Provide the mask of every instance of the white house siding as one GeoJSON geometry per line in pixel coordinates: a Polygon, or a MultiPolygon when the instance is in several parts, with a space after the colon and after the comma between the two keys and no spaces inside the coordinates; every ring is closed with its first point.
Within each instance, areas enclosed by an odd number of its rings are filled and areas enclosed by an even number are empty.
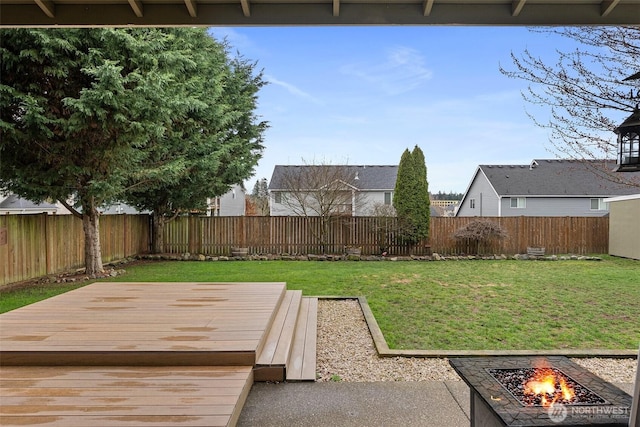
{"type": "Polygon", "coordinates": [[[283,203],[285,196],[282,192],[271,192],[269,196],[270,198],[270,216],[297,216],[294,210],[288,205],[293,202],[288,201],[287,204],[283,203]],[[281,197],[281,203],[276,202],[279,194],[281,197]]]}
{"type": "Polygon", "coordinates": [[[609,213],[607,210],[591,210],[591,199],[596,197],[574,197],[570,198],[564,197],[525,197],[526,208],[511,208],[511,196],[504,196],[501,201],[501,216],[507,217],[514,216],[577,216],[581,217],[594,216],[603,216],[609,213]]]}
{"type": "MultiPolygon", "coordinates": [[[[369,216],[373,214],[373,210],[376,204],[384,204],[384,191],[369,191],[357,193],[356,206],[355,216],[369,216]]],[[[276,194],[280,192],[272,191],[270,194],[270,216],[299,216],[290,205],[296,201],[290,200],[285,203],[276,203],[276,194]]],[[[307,209],[308,216],[317,216],[312,209],[307,209]]],[[[281,200],[285,200],[285,196],[282,192],[281,200]]]]}
{"type": "Polygon", "coordinates": [[[383,205],[385,200],[385,193],[394,193],[390,191],[386,191],[374,192],[373,191],[364,193],[359,202],[356,211],[356,216],[370,216],[374,215],[374,210],[377,205],[383,205]]]}
{"type": "Polygon", "coordinates": [[[477,216],[494,217],[500,216],[498,209],[498,196],[482,171],[478,170],[475,178],[469,188],[463,201],[458,210],[457,216],[464,217],[473,217],[477,216]],[[471,207],[473,202],[475,207],[471,207]]]}
{"type": "Polygon", "coordinates": [[[219,216],[245,216],[245,192],[240,185],[236,185],[231,188],[231,190],[220,197],[220,203],[219,216]]]}

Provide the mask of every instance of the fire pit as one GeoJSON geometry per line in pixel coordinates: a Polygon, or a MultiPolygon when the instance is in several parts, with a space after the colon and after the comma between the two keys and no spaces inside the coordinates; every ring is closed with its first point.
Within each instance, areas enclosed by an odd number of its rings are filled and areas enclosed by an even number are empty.
{"type": "Polygon", "coordinates": [[[548,407],[557,403],[565,405],[580,405],[589,404],[596,405],[609,404],[606,400],[566,375],[557,368],[539,367],[537,368],[500,369],[489,369],[488,372],[522,404],[526,406],[539,406],[548,407]]]}
{"type": "Polygon", "coordinates": [[[628,394],[566,358],[558,356],[547,357],[498,357],[452,358],[449,362],[470,388],[471,427],[481,427],[500,426],[554,426],[561,425],[582,426],[591,425],[628,427],[632,399],[628,394]]]}

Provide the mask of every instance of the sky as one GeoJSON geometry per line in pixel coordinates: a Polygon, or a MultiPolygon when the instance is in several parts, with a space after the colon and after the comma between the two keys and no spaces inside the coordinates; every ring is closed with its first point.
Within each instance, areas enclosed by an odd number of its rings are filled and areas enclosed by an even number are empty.
{"type": "Polygon", "coordinates": [[[498,68],[514,69],[511,52],[519,56],[526,49],[549,62],[555,60],[555,49],[571,49],[575,47],[568,39],[519,27],[455,27],[399,26],[349,27],[212,27],[211,32],[216,39],[229,41],[233,53],[238,52],[246,59],[254,61],[268,83],[258,94],[258,117],[270,124],[265,136],[263,156],[252,178],[245,181],[247,191],[251,191],[257,179],[270,179],[275,165],[322,163],[358,165],[397,165],[404,150],[418,145],[425,155],[430,192],[465,192],[478,164],[529,164],[532,160],[558,157],[549,140],[549,132],[535,125],[526,112],[536,114],[536,119],[545,122],[545,110],[536,110],[522,99],[521,92],[527,90],[527,81],[505,77],[498,68]]]}

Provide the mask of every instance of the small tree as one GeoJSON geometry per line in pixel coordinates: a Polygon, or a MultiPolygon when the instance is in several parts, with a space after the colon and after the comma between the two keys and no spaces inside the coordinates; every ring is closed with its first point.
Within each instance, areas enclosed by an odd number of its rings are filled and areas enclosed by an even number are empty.
{"type": "Polygon", "coordinates": [[[250,199],[252,203],[255,208],[257,216],[269,216],[270,213],[269,208],[269,202],[268,183],[266,177],[256,181],[251,194],[250,199]]]}
{"type": "Polygon", "coordinates": [[[393,205],[397,213],[399,230],[399,236],[403,241],[413,245],[424,239],[428,238],[430,217],[430,203],[428,191],[427,172],[424,155],[420,147],[416,146],[411,153],[407,148],[402,155],[399,166],[393,201],[393,205]]]}
{"type": "Polygon", "coordinates": [[[452,236],[456,241],[466,243],[468,248],[469,247],[475,248],[476,255],[484,252],[492,240],[501,240],[508,237],[508,233],[498,224],[488,220],[474,220],[465,226],[460,228],[454,232],[452,236]]]}
{"type": "Polygon", "coordinates": [[[375,221],[372,226],[372,230],[376,236],[376,243],[377,243],[381,254],[388,254],[390,245],[393,240],[394,236],[398,231],[395,208],[391,204],[375,203],[371,212],[371,216],[375,217],[375,221]]]}

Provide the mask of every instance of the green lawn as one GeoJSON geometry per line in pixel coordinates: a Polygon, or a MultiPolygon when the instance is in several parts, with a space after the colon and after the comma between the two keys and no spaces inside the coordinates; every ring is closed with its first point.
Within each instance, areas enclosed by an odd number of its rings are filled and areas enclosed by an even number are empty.
{"type": "MultiPolygon", "coordinates": [[[[112,280],[124,281],[287,281],[288,289],[302,289],[305,295],[362,295],[366,297],[390,347],[396,349],[550,349],[574,348],[635,349],[640,341],[640,262],[604,256],[604,261],[558,261],[554,262],[508,261],[386,262],[296,262],[292,261],[162,262],[126,266],[127,274],[112,280]]],[[[2,310],[6,298],[3,293],[2,310]]]]}

